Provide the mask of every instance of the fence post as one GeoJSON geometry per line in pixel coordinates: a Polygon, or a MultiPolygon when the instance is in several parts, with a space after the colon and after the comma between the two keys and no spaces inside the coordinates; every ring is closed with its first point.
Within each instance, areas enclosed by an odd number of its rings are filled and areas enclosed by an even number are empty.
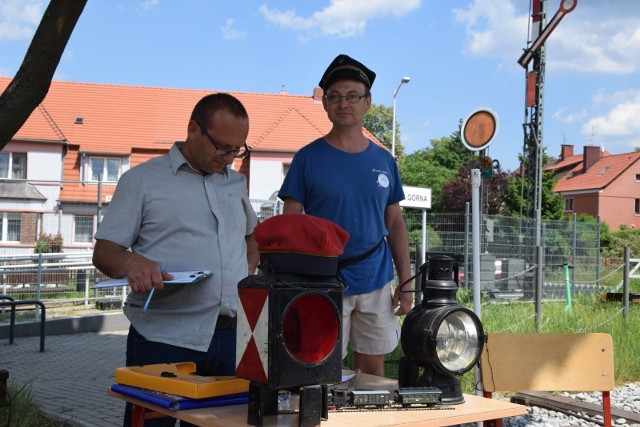
{"type": "Polygon", "coordinates": [[[573,232],[572,247],[572,264],[574,267],[571,272],[571,278],[572,288],[574,287],[576,282],[575,277],[575,272],[576,268],[574,268],[578,265],[577,258],[577,214],[574,212],[572,215],[573,227],[572,234],[573,232]]]}
{"type": "MultiPolygon", "coordinates": [[[[40,301],[41,295],[42,274],[43,266],[43,254],[39,252],[38,257],[37,279],[36,290],[36,301],[40,301]]],[[[37,304],[34,311],[35,315],[35,320],[40,320],[40,313],[37,304]]]]}
{"type": "Polygon", "coordinates": [[[418,261],[418,254],[421,253],[420,259],[424,259],[426,263],[426,255],[425,248],[423,248],[421,244],[416,244],[414,266],[415,264],[415,269],[414,274],[416,274],[414,281],[415,299],[414,306],[418,306],[422,301],[421,283],[422,277],[418,273],[421,266],[424,262],[421,265],[418,261]]]}
{"type": "Polygon", "coordinates": [[[543,264],[544,260],[543,255],[543,247],[539,245],[536,248],[536,253],[537,263],[535,279],[535,303],[536,325],[536,331],[539,331],[541,323],[542,313],[542,284],[543,264]]]}
{"type": "Polygon", "coordinates": [[[465,202],[465,214],[464,237],[464,283],[466,288],[469,289],[469,279],[471,276],[471,268],[469,268],[469,253],[470,241],[469,237],[470,231],[470,202],[465,202]]]}
{"type": "Polygon", "coordinates": [[[597,242],[596,251],[596,278],[595,276],[596,283],[600,283],[600,266],[601,260],[600,256],[601,246],[601,220],[599,214],[597,217],[597,234],[596,232],[597,237],[596,244],[597,242]]]}
{"type": "Polygon", "coordinates": [[[629,307],[629,274],[630,252],[630,247],[625,245],[624,250],[624,254],[623,277],[623,318],[626,323],[628,315],[629,307]]]}
{"type": "Polygon", "coordinates": [[[85,285],[84,283],[85,291],[85,306],[88,306],[89,304],[89,285],[90,281],[89,278],[90,272],[89,270],[85,270],[85,285]]]}

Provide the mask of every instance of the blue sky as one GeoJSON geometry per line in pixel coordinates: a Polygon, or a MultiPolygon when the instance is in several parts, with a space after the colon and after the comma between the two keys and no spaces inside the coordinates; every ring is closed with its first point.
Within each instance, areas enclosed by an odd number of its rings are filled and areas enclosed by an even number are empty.
{"type": "MultiPolygon", "coordinates": [[[[525,71],[517,62],[527,44],[530,0],[258,0],[233,1],[213,0],[89,0],[57,69],[55,80],[132,85],[268,93],[286,92],[310,96],[325,68],[336,55],[344,53],[359,59],[378,74],[372,89],[374,103],[393,106],[393,94],[405,75],[412,79],[397,93],[396,110],[403,145],[408,153],[431,146],[429,141],[447,136],[457,129],[458,122],[480,107],[489,107],[498,114],[500,130],[489,147],[489,154],[510,171],[518,166],[517,155],[522,152],[525,92],[525,71]]],[[[563,143],[573,145],[575,153],[581,153],[584,145],[598,145],[615,154],[631,151],[640,144],[640,5],[637,0],[579,0],[576,9],[565,17],[548,39],[544,113],[544,143],[549,154],[557,156],[563,143]]],[[[45,8],[47,1],[25,0],[0,0],[0,75],[12,77],[18,69],[45,8]]],[[[560,0],[547,0],[548,22],[559,8],[560,0]]]]}

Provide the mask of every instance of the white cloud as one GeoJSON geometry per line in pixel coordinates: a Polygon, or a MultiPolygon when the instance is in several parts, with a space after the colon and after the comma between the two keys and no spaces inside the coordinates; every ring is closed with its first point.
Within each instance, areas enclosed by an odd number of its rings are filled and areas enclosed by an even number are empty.
{"type": "Polygon", "coordinates": [[[613,146],[624,146],[628,151],[640,145],[640,122],[638,118],[640,114],[640,89],[607,93],[602,91],[593,96],[593,107],[607,110],[603,113],[592,118],[583,124],[579,131],[595,144],[603,144],[608,151],[613,146]]]}
{"type": "Polygon", "coordinates": [[[307,17],[300,16],[293,10],[281,11],[273,9],[264,4],[258,9],[265,19],[280,28],[294,31],[303,39],[325,36],[343,38],[358,36],[363,34],[369,21],[378,17],[392,15],[401,16],[419,7],[422,0],[331,0],[328,7],[307,17]]]}
{"type": "Polygon", "coordinates": [[[238,30],[233,28],[236,20],[229,18],[226,22],[224,27],[221,27],[222,36],[224,40],[235,40],[244,39],[246,36],[246,32],[238,30]]]}
{"type": "Polygon", "coordinates": [[[566,107],[562,107],[553,114],[553,118],[564,124],[570,124],[582,121],[586,118],[588,114],[587,109],[584,108],[577,112],[568,113],[566,107]]]}
{"type": "MultiPolygon", "coordinates": [[[[640,70],[640,28],[637,23],[640,19],[640,10],[635,0],[619,0],[615,2],[579,2],[575,10],[565,16],[551,34],[546,43],[548,68],[579,72],[627,74],[640,70]]],[[[469,55],[500,58],[507,63],[517,60],[527,44],[527,30],[529,26],[529,10],[516,10],[514,0],[473,0],[467,9],[454,9],[453,14],[456,21],[466,25],[468,42],[465,50],[469,55]]],[[[548,2],[547,24],[559,9],[559,2],[548,2]]]]}
{"type": "Polygon", "coordinates": [[[155,8],[160,2],[160,0],[144,0],[138,5],[138,9],[142,12],[147,12],[155,8]]]}
{"type": "Polygon", "coordinates": [[[4,40],[28,40],[32,38],[45,10],[45,1],[41,0],[24,1],[20,0],[0,0],[0,42],[4,40]]]}
{"type": "Polygon", "coordinates": [[[522,14],[518,15],[511,1],[489,0],[474,0],[467,9],[453,9],[454,20],[466,25],[468,40],[465,50],[469,55],[496,58],[501,58],[505,61],[515,62],[521,54],[526,42],[527,16],[522,14]]]}

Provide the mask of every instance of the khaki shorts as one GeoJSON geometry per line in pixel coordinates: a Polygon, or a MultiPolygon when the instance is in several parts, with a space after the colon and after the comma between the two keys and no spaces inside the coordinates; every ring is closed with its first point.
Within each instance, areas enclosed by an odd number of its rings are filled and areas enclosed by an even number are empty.
{"type": "Polygon", "coordinates": [[[352,351],[368,355],[381,355],[390,353],[397,347],[400,336],[400,326],[393,310],[392,305],[391,282],[383,287],[370,293],[343,297],[342,353],[343,359],[347,354],[347,347],[350,342],[352,351]]]}

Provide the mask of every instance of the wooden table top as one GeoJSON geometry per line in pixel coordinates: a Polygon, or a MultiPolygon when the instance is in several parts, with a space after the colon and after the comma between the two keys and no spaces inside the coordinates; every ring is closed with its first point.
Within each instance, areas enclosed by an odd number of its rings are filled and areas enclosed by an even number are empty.
{"type": "MultiPolygon", "coordinates": [[[[330,412],[327,420],[321,423],[323,427],[341,426],[374,427],[399,426],[405,427],[422,426],[427,422],[429,426],[447,426],[522,415],[527,412],[525,406],[503,401],[468,394],[464,394],[465,403],[447,406],[439,409],[373,411],[355,412],[330,412]]],[[[145,402],[116,393],[109,389],[108,395],[118,398],[199,426],[218,427],[228,427],[247,426],[247,405],[238,405],[175,411],[164,409],[145,402]]],[[[298,426],[298,416],[289,413],[264,417],[264,426],[298,426]]]]}

